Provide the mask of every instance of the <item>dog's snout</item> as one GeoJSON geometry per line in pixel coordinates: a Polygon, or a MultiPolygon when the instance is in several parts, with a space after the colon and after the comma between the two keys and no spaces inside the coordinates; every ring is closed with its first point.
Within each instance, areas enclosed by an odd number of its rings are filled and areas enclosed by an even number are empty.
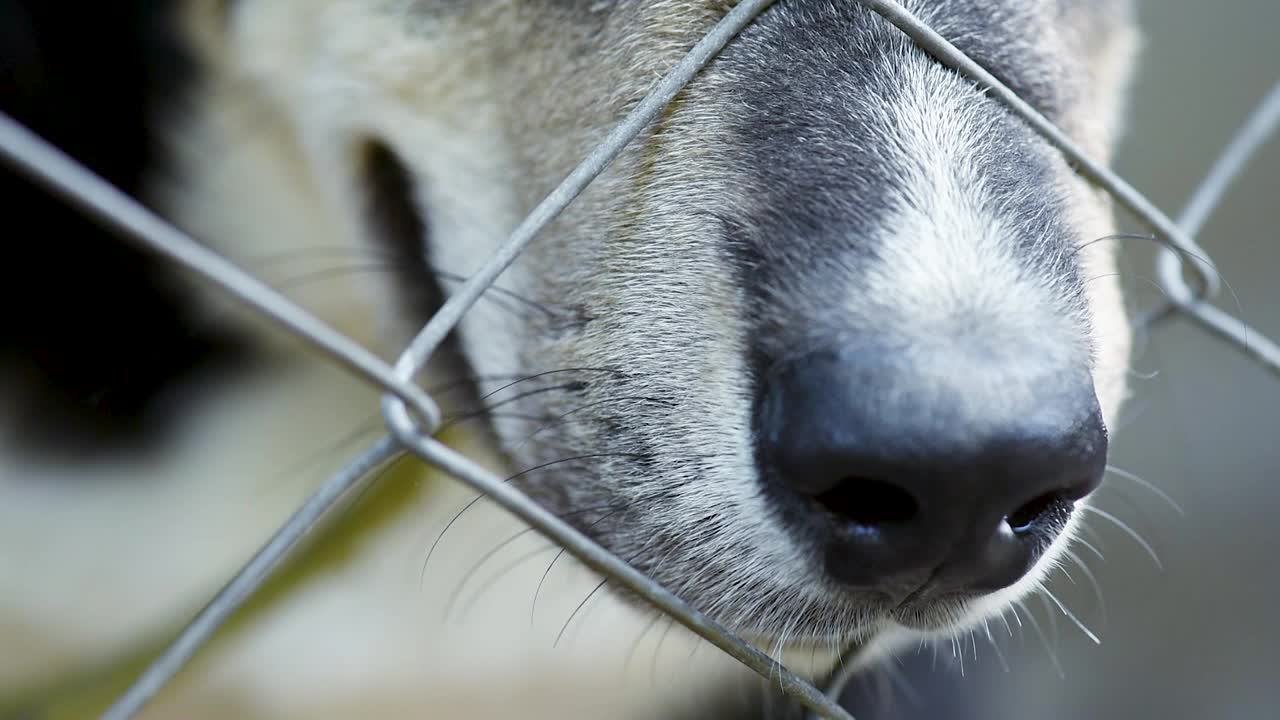
{"type": "Polygon", "coordinates": [[[1088,372],[1037,370],[1032,378],[989,358],[947,358],[921,363],[902,354],[852,349],[812,353],[777,367],[764,381],[757,420],[760,459],[766,484],[792,510],[782,514],[818,540],[828,574],[844,585],[882,592],[898,601],[925,586],[932,593],[983,593],[1007,587],[1023,576],[1064,528],[1075,503],[1098,486],[1105,466],[1107,438],[1088,372]]]}

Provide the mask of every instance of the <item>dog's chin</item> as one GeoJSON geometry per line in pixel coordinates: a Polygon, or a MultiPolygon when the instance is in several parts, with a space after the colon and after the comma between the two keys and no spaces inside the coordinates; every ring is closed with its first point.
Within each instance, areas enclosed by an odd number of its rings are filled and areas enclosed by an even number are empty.
{"type": "Polygon", "coordinates": [[[873,602],[867,610],[870,615],[878,620],[876,624],[904,629],[916,634],[930,635],[948,632],[965,623],[974,613],[975,604],[984,596],[964,592],[922,597],[912,597],[896,602],[883,598],[873,602]]]}

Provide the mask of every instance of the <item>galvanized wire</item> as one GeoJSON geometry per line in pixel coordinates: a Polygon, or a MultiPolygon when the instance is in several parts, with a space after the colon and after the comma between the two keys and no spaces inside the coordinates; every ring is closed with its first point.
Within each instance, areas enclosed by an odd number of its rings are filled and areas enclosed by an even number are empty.
{"type": "Polygon", "coordinates": [[[91,216],[123,237],[157,253],[213,282],[234,298],[253,307],[298,337],[310,343],[328,357],[375,385],[393,393],[430,424],[438,423],[440,414],[435,402],[420,388],[397,377],[390,366],[368,350],[326,324],[279,293],[196,241],[4,113],[0,113],[0,156],[16,169],[56,194],[75,204],[91,216]]]}
{"type": "Polygon", "coordinates": [[[586,566],[606,576],[608,582],[615,583],[638,594],[654,606],[779,687],[811,711],[830,720],[854,720],[851,716],[821,690],[689,605],[656,582],[600,546],[516,489],[455,450],[432,438],[422,435],[411,425],[392,428],[396,436],[410,451],[466,483],[534,527],[545,536],[557,543],[586,566]]]}
{"type": "Polygon", "coordinates": [[[1273,374],[1280,375],[1280,347],[1236,318],[1205,301],[1217,295],[1223,283],[1208,253],[1193,239],[1225,191],[1280,123],[1280,83],[1269,93],[1215,165],[1176,223],[1121,177],[1091,158],[1067,135],[994,76],[894,0],[858,0],[894,24],[939,61],[966,76],[1018,115],[1065,156],[1077,173],[1106,190],[1157,235],[1153,238],[1164,246],[1157,260],[1158,282],[1171,301],[1139,320],[1138,325],[1143,328],[1171,316],[1175,309],[1245,353],[1273,374]],[[1183,274],[1188,271],[1196,281],[1196,288],[1188,284],[1183,274]]]}
{"type": "MultiPolygon", "coordinates": [[[[669,72],[588,157],[521,223],[496,254],[442,306],[397,361],[394,368],[168,224],[7,117],[0,114],[0,156],[122,234],[199,273],[384,390],[383,413],[392,434],[362,452],[298,510],[103,716],[112,720],[134,716],[265,581],[310,529],[375,467],[402,452],[411,452],[482,492],[613,582],[628,588],[774,683],[819,717],[850,719],[835,701],[846,673],[834,673],[826,694],[695,609],[463,455],[429,436],[441,421],[438,406],[411,380],[465,313],[535,237],[605,169],[712,57],[773,0],[742,0],[669,72]]],[[[1186,314],[1252,355],[1266,368],[1280,373],[1280,349],[1241,322],[1207,303],[1221,283],[1211,260],[1193,238],[1234,177],[1280,121],[1280,85],[1270,95],[1222,157],[1176,224],[1115,173],[1089,159],[1074,142],[1003,84],[893,0],[857,0],[886,18],[942,63],[960,72],[1007,106],[1063,153],[1077,171],[1109,192],[1156,232],[1167,249],[1160,257],[1161,281],[1173,302],[1156,315],[1186,314]],[[1182,276],[1185,270],[1195,281],[1194,289],[1182,276]]]]}
{"type": "Polygon", "coordinates": [[[1077,173],[1104,189],[1142,221],[1158,233],[1159,240],[1176,252],[1174,256],[1185,263],[1206,296],[1214,296],[1220,285],[1220,279],[1212,262],[1202,248],[1170,218],[1141,193],[1113,171],[1089,157],[1085,151],[1059,128],[984,68],[894,0],[856,0],[882,16],[901,30],[938,61],[962,74],[1004,104],[1063,154],[1077,173]]]}
{"type": "MultiPolygon", "coordinates": [[[[1177,254],[1165,247],[1157,257],[1157,279],[1170,300],[1141,318],[1140,327],[1150,327],[1177,315],[1189,318],[1249,356],[1260,365],[1274,374],[1280,375],[1280,346],[1239,319],[1206,302],[1184,279],[1177,254]]],[[[1178,223],[1188,235],[1197,235],[1222,200],[1232,183],[1243,173],[1249,162],[1280,127],[1280,82],[1277,82],[1245,121],[1179,215],[1178,223]]]]}
{"type": "Polygon", "coordinates": [[[341,499],[370,478],[375,469],[404,452],[390,437],[384,437],[359,454],[303,504],[294,514],[253,557],[210,601],[102,716],[103,720],[126,720],[136,715],[172,678],[272,574],[285,558],[341,499]]]}
{"type": "MultiPolygon", "coordinates": [[[[491,259],[446,301],[413,340],[397,362],[396,369],[402,378],[409,379],[425,365],[430,356],[448,334],[461,320],[462,316],[513,262],[541,230],[553,221],[644,129],[692,79],[734,36],[775,0],[742,0],[705,36],[679,62],[572,172],[521,222],[491,259]]],[[[390,415],[403,411],[393,403],[385,409],[390,415]]]]}

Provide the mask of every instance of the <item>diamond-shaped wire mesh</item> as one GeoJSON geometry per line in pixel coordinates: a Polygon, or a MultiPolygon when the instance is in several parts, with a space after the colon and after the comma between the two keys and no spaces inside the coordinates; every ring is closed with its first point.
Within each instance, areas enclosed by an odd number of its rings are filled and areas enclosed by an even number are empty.
{"type": "MultiPolygon", "coordinates": [[[[555,190],[526,217],[493,257],[449,298],[392,366],[170,225],[8,117],[0,114],[0,155],[23,172],[129,238],[198,273],[310,343],[323,354],[385,391],[382,407],[388,434],[360,453],[310,498],[224,587],[103,716],[112,720],[132,717],[155,695],[272,573],[292,549],[327,512],[389,460],[408,452],[456,477],[537,529],[612,583],[623,586],[764,677],[769,678],[818,717],[850,720],[838,704],[840,677],[820,689],[692,607],[460,453],[431,437],[442,418],[435,401],[411,380],[462,317],[539,233],[586,188],[713,57],[774,0],[742,0],[681,60],[555,190]]],[[[940,62],[963,74],[1005,105],[1057,148],[1077,172],[1106,191],[1155,233],[1148,239],[1161,243],[1157,279],[1168,300],[1138,321],[1144,329],[1177,316],[1190,318],[1280,376],[1280,347],[1211,303],[1221,284],[1209,254],[1193,239],[1239,172],[1280,122],[1280,84],[1265,98],[1210,172],[1176,223],[1116,174],[1091,160],[1061,131],[999,81],[893,0],[856,0],[884,17],[940,62]]]]}

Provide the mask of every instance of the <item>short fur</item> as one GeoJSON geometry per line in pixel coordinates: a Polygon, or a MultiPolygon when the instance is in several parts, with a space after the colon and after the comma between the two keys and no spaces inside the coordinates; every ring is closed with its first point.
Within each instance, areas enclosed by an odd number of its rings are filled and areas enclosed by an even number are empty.
{"type": "MultiPolygon", "coordinates": [[[[492,396],[484,429],[495,467],[520,473],[519,484],[622,557],[729,626],[823,668],[825,651],[861,637],[882,654],[900,642],[998,615],[1037,584],[1067,541],[1067,531],[1023,582],[972,604],[943,605],[909,628],[868,598],[832,585],[758,471],[752,415],[761,379],[783,357],[855,338],[901,350],[899,362],[926,383],[999,382],[1006,394],[1032,396],[1046,373],[1065,366],[1091,374],[1108,423],[1122,402],[1129,340],[1109,243],[1090,243],[1113,232],[1107,198],[1074,175],[1059,155],[995,101],[926,55],[885,21],[854,2],[779,0],[723,52],[524,256],[462,323],[437,371],[468,376],[451,409],[460,415],[508,379],[529,378],[492,396]],[[957,346],[976,348],[1008,372],[983,380],[978,363],[959,373],[957,346]]],[[[201,79],[169,113],[170,172],[153,176],[148,196],[175,221],[250,268],[312,257],[365,262],[390,271],[332,277],[299,298],[358,340],[394,353],[461,276],[479,267],[517,222],[731,5],[703,0],[430,0],[191,0],[180,15],[201,79]]],[[[496,512],[448,530],[423,576],[436,590],[417,594],[388,578],[386,555],[426,544],[463,499],[436,481],[417,493],[417,511],[385,521],[357,562],[293,597],[291,613],[241,632],[167,701],[185,715],[214,695],[261,716],[312,716],[372,705],[393,714],[502,715],[516,702],[531,717],[648,717],[707,704],[742,670],[719,658],[701,658],[696,674],[661,670],[665,700],[617,677],[635,637],[654,645],[653,667],[681,668],[686,655],[645,634],[648,616],[607,594],[569,649],[548,652],[549,637],[527,629],[528,594],[552,577],[534,613],[570,613],[596,581],[519,565],[498,586],[519,599],[478,601],[471,622],[437,628],[438,614],[467,568],[512,531],[496,512]]],[[[242,383],[240,394],[210,401],[161,461],[186,478],[160,493],[112,486],[55,500],[9,479],[2,505],[73,527],[67,504],[166,518],[180,498],[200,528],[242,528],[223,548],[168,547],[170,575],[130,566],[161,551],[117,548],[105,556],[125,579],[99,603],[102,620],[64,627],[64,608],[29,599],[4,612],[47,646],[106,649],[146,624],[114,620],[121,607],[171,608],[174,596],[198,597],[294,499],[278,494],[251,514],[240,500],[261,482],[262,456],[295,458],[375,407],[366,391],[345,388],[277,335],[258,333],[283,365],[242,383]],[[268,452],[253,433],[280,438],[268,452]]],[[[1117,131],[1134,40],[1128,4],[1079,0],[918,0],[907,5],[1106,160],[1117,131]]],[[[53,546],[45,572],[55,577],[94,528],[81,526],[53,546]]],[[[52,579],[29,594],[51,604],[76,590],[74,579],[52,579]]],[[[10,526],[0,509],[0,543],[18,542],[36,529],[10,526]]],[[[15,565],[6,572],[15,583],[33,571],[15,565]]]]}

